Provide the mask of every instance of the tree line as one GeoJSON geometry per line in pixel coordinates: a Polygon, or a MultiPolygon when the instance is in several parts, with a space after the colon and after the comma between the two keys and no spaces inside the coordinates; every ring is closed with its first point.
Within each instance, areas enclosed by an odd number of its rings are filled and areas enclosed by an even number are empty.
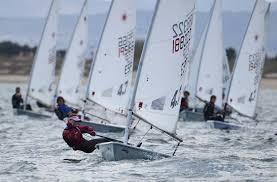
{"type": "Polygon", "coordinates": [[[36,49],[36,47],[31,47],[27,45],[19,45],[18,43],[14,43],[10,41],[4,41],[0,43],[0,55],[10,57],[18,55],[22,52],[24,53],[28,53],[32,52],[35,53],[36,49]]]}
{"type": "MultiPolygon", "coordinates": [[[[28,45],[20,45],[20,44],[9,41],[2,41],[4,42],[0,42],[0,55],[2,56],[6,56],[10,57],[19,55],[21,53],[35,53],[37,48],[36,46],[32,47],[28,45]]],[[[237,57],[237,53],[235,49],[231,47],[226,49],[226,55],[232,67],[233,62],[235,61],[237,57]]],[[[134,62],[138,62],[139,60],[139,58],[143,48],[143,41],[136,41],[135,59],[136,61],[134,62]]],[[[270,57],[266,56],[266,61],[277,61],[277,55],[274,57],[270,57]]],[[[59,50],[58,53],[63,58],[66,52],[65,50],[59,50]]]]}

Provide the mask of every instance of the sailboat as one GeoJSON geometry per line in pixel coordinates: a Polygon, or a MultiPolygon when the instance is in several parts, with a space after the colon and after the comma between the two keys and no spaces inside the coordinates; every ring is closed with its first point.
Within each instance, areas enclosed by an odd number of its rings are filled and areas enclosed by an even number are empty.
{"type": "Polygon", "coordinates": [[[39,45],[38,49],[35,56],[29,80],[29,82],[25,99],[25,104],[24,109],[18,109],[14,110],[14,113],[20,115],[27,115],[33,117],[51,117],[51,114],[46,114],[39,112],[30,111],[26,110],[26,105],[29,101],[30,98],[50,107],[52,105],[55,92],[55,76],[56,54],[56,45],[58,24],[59,6],[59,0],[52,0],[51,4],[47,19],[44,28],[39,45]]]}
{"type": "Polygon", "coordinates": [[[131,126],[133,122],[133,117],[137,118],[163,133],[168,135],[180,143],[183,140],[176,135],[176,131],[181,95],[187,83],[192,44],[193,41],[195,0],[177,0],[173,1],[163,0],[158,0],[155,9],[143,50],[135,81],[134,88],[130,94],[130,102],[129,102],[127,118],[128,123],[125,132],[124,139],[124,143],[110,142],[97,145],[100,150],[104,159],[109,160],[138,159],[158,159],[171,156],[167,154],[163,154],[128,144],[131,126]]]}
{"type": "Polygon", "coordinates": [[[63,64],[59,81],[56,96],[62,96],[68,104],[75,107],[80,108],[82,103],[80,101],[82,96],[84,96],[80,90],[81,82],[83,75],[85,64],[86,58],[85,60],[86,52],[88,49],[88,19],[87,4],[87,0],[85,0],[81,10],[81,12],[75,27],[65,59],[63,64]]]}
{"type": "MultiPolygon", "coordinates": [[[[264,66],[265,56],[266,24],[269,14],[270,7],[270,3],[263,0],[256,0],[246,31],[239,53],[232,76],[230,81],[230,85],[227,97],[227,103],[234,111],[240,115],[251,119],[255,119],[257,115],[256,112],[256,107],[258,98],[259,88],[264,66]]],[[[239,126],[231,123],[216,121],[209,121],[215,128],[224,129],[238,129],[239,126]]]]}
{"type": "Polygon", "coordinates": [[[226,81],[223,77],[225,76],[224,69],[228,71],[229,67],[227,62],[227,58],[224,52],[223,40],[222,11],[221,13],[222,5],[222,0],[214,0],[212,8],[210,12],[210,16],[209,21],[204,30],[194,56],[191,66],[190,78],[188,90],[189,90],[193,98],[192,102],[195,108],[191,111],[187,110],[181,112],[180,116],[183,120],[190,121],[204,121],[203,110],[200,108],[196,108],[196,102],[199,100],[203,102],[208,102],[213,94],[217,96],[217,102],[215,103],[218,108],[222,108],[222,103],[223,88],[227,85],[226,81]]]}
{"type": "Polygon", "coordinates": [[[113,0],[111,3],[104,27],[93,61],[90,72],[86,96],[86,105],[84,111],[85,115],[99,121],[89,122],[82,121],[80,124],[92,126],[96,131],[107,132],[115,132],[124,133],[125,128],[121,123],[125,124],[125,117],[127,112],[128,98],[128,94],[131,88],[133,68],[136,24],[136,15],[135,0],[113,0]]]}

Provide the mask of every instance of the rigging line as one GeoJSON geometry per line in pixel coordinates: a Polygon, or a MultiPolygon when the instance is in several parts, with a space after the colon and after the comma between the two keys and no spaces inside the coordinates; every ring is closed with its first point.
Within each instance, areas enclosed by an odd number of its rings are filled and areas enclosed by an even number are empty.
{"type": "Polygon", "coordinates": [[[172,155],[173,156],[175,156],[175,154],[177,150],[181,143],[182,142],[178,142],[177,146],[176,146],[174,151],[172,155]]]}
{"type": "Polygon", "coordinates": [[[140,140],[138,144],[135,146],[140,147],[142,145],[142,141],[144,138],[152,128],[152,126],[150,126],[150,127],[140,140]]]}
{"type": "Polygon", "coordinates": [[[256,126],[262,121],[258,119],[257,120],[258,114],[257,113],[256,113],[253,119],[255,122],[256,126]]]}
{"type": "Polygon", "coordinates": [[[132,129],[133,130],[130,130],[128,137],[129,139],[130,135],[132,135],[133,134],[136,128],[140,121],[140,118],[138,121],[132,129]]]}
{"type": "Polygon", "coordinates": [[[122,141],[112,138],[101,135],[97,134],[94,136],[97,136],[111,141],[115,142],[124,143],[122,141]]]}
{"type": "Polygon", "coordinates": [[[140,119],[139,119],[133,128],[133,130],[135,130],[140,121],[140,119]]]}
{"type": "MultiPolygon", "coordinates": [[[[238,116],[250,119],[250,120],[254,121],[256,126],[262,121],[258,119],[257,120],[258,115],[257,112],[253,118],[242,114],[237,112],[238,116]]],[[[230,118],[235,120],[241,123],[243,123],[241,121],[233,117],[230,117],[230,118]]]]}
{"type": "Polygon", "coordinates": [[[86,103],[89,103],[94,104],[90,106],[94,107],[96,104],[96,106],[100,106],[102,108],[106,110],[104,111],[114,112],[112,113],[117,114],[122,116],[126,116],[126,114],[122,113],[119,111],[112,109],[106,107],[99,103],[88,98],[87,99],[86,103]]]}
{"type": "Polygon", "coordinates": [[[183,140],[180,138],[176,136],[178,135],[174,134],[173,134],[169,132],[165,131],[162,129],[156,126],[148,121],[142,117],[138,115],[134,112],[132,112],[132,115],[137,118],[140,119],[145,123],[152,126],[153,127],[157,130],[162,132],[163,133],[164,133],[178,141],[182,142],[183,140]]]}

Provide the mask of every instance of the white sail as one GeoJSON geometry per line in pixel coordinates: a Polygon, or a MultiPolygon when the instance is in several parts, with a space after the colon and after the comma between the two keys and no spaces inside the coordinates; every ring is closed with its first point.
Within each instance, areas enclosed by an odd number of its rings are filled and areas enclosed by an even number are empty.
{"type": "Polygon", "coordinates": [[[216,105],[221,108],[222,106],[223,79],[223,59],[225,55],[223,55],[224,50],[223,43],[223,37],[222,14],[221,10],[222,8],[222,0],[215,0],[212,11],[213,12],[207,29],[206,38],[204,42],[202,53],[198,79],[197,83],[197,87],[196,94],[198,98],[205,101],[209,101],[211,96],[213,95],[217,96],[216,105]]]}
{"type": "Polygon", "coordinates": [[[87,0],[85,0],[77,23],[68,49],[62,69],[61,74],[57,91],[57,95],[62,96],[69,103],[75,105],[79,105],[81,94],[82,94],[79,89],[83,74],[85,61],[85,55],[88,48],[88,25],[87,4],[87,0]]]}
{"type": "MultiPolygon", "coordinates": [[[[190,94],[190,99],[191,97],[190,103],[191,103],[195,106],[197,98],[196,97],[197,83],[199,72],[200,65],[201,61],[202,51],[204,47],[205,40],[208,29],[209,22],[207,24],[201,35],[201,37],[193,56],[191,63],[190,62],[189,79],[188,86],[188,90],[190,94]]],[[[212,11],[211,12],[212,14],[212,11]]]]}
{"type": "Polygon", "coordinates": [[[30,78],[27,95],[47,105],[52,106],[53,99],[55,92],[54,86],[55,80],[55,76],[56,54],[56,41],[57,37],[58,19],[59,11],[58,0],[53,0],[51,5],[44,29],[41,39],[34,61],[30,78]]]}
{"type": "Polygon", "coordinates": [[[126,113],[126,110],[129,99],[128,93],[131,87],[132,72],[134,56],[135,36],[136,18],[135,0],[113,0],[112,2],[104,28],[98,47],[90,75],[87,97],[89,100],[117,113],[126,113]]]}
{"type": "Polygon", "coordinates": [[[180,105],[180,101],[184,87],[185,82],[191,56],[193,37],[193,23],[195,7],[195,0],[176,0],[172,1],[164,0],[158,0],[157,3],[155,12],[142,55],[140,64],[141,64],[136,83],[137,87],[134,91],[135,99],[135,105],[134,112],[139,116],[143,118],[153,125],[171,134],[175,134],[180,105]]]}
{"type": "Polygon", "coordinates": [[[235,67],[231,81],[230,86],[228,97],[228,104],[234,109],[238,112],[246,116],[251,117],[255,117],[255,112],[260,81],[262,75],[265,57],[265,26],[266,16],[269,11],[269,4],[263,0],[256,0],[254,7],[249,23],[240,51],[235,67]]]}

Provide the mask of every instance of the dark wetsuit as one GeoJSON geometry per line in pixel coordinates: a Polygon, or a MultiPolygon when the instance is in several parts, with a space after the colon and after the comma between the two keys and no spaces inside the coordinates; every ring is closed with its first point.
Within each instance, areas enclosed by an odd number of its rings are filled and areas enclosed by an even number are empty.
{"type": "Polygon", "coordinates": [[[83,138],[82,133],[87,133],[93,136],[95,136],[95,133],[91,127],[78,125],[76,126],[74,126],[70,123],[68,123],[66,128],[64,129],[63,134],[63,138],[66,143],[75,150],[79,150],[84,152],[86,153],[90,153],[94,151],[95,149],[95,145],[99,143],[109,142],[109,140],[101,138],[97,139],[89,140],[89,141],[83,138]]]}
{"type": "Polygon", "coordinates": [[[210,102],[206,104],[203,111],[204,113],[204,119],[205,121],[209,120],[213,120],[222,121],[224,120],[222,116],[216,116],[215,113],[215,104],[210,102]]]}
{"type": "MultiPolygon", "coordinates": [[[[15,93],[12,97],[12,105],[14,109],[24,109],[23,100],[21,95],[17,96],[15,93]]],[[[26,106],[26,110],[32,110],[32,109],[31,105],[27,104],[26,106]]]]}
{"type": "Polygon", "coordinates": [[[23,100],[21,95],[18,95],[18,97],[15,93],[12,97],[12,105],[14,109],[23,109],[23,100]]]}

